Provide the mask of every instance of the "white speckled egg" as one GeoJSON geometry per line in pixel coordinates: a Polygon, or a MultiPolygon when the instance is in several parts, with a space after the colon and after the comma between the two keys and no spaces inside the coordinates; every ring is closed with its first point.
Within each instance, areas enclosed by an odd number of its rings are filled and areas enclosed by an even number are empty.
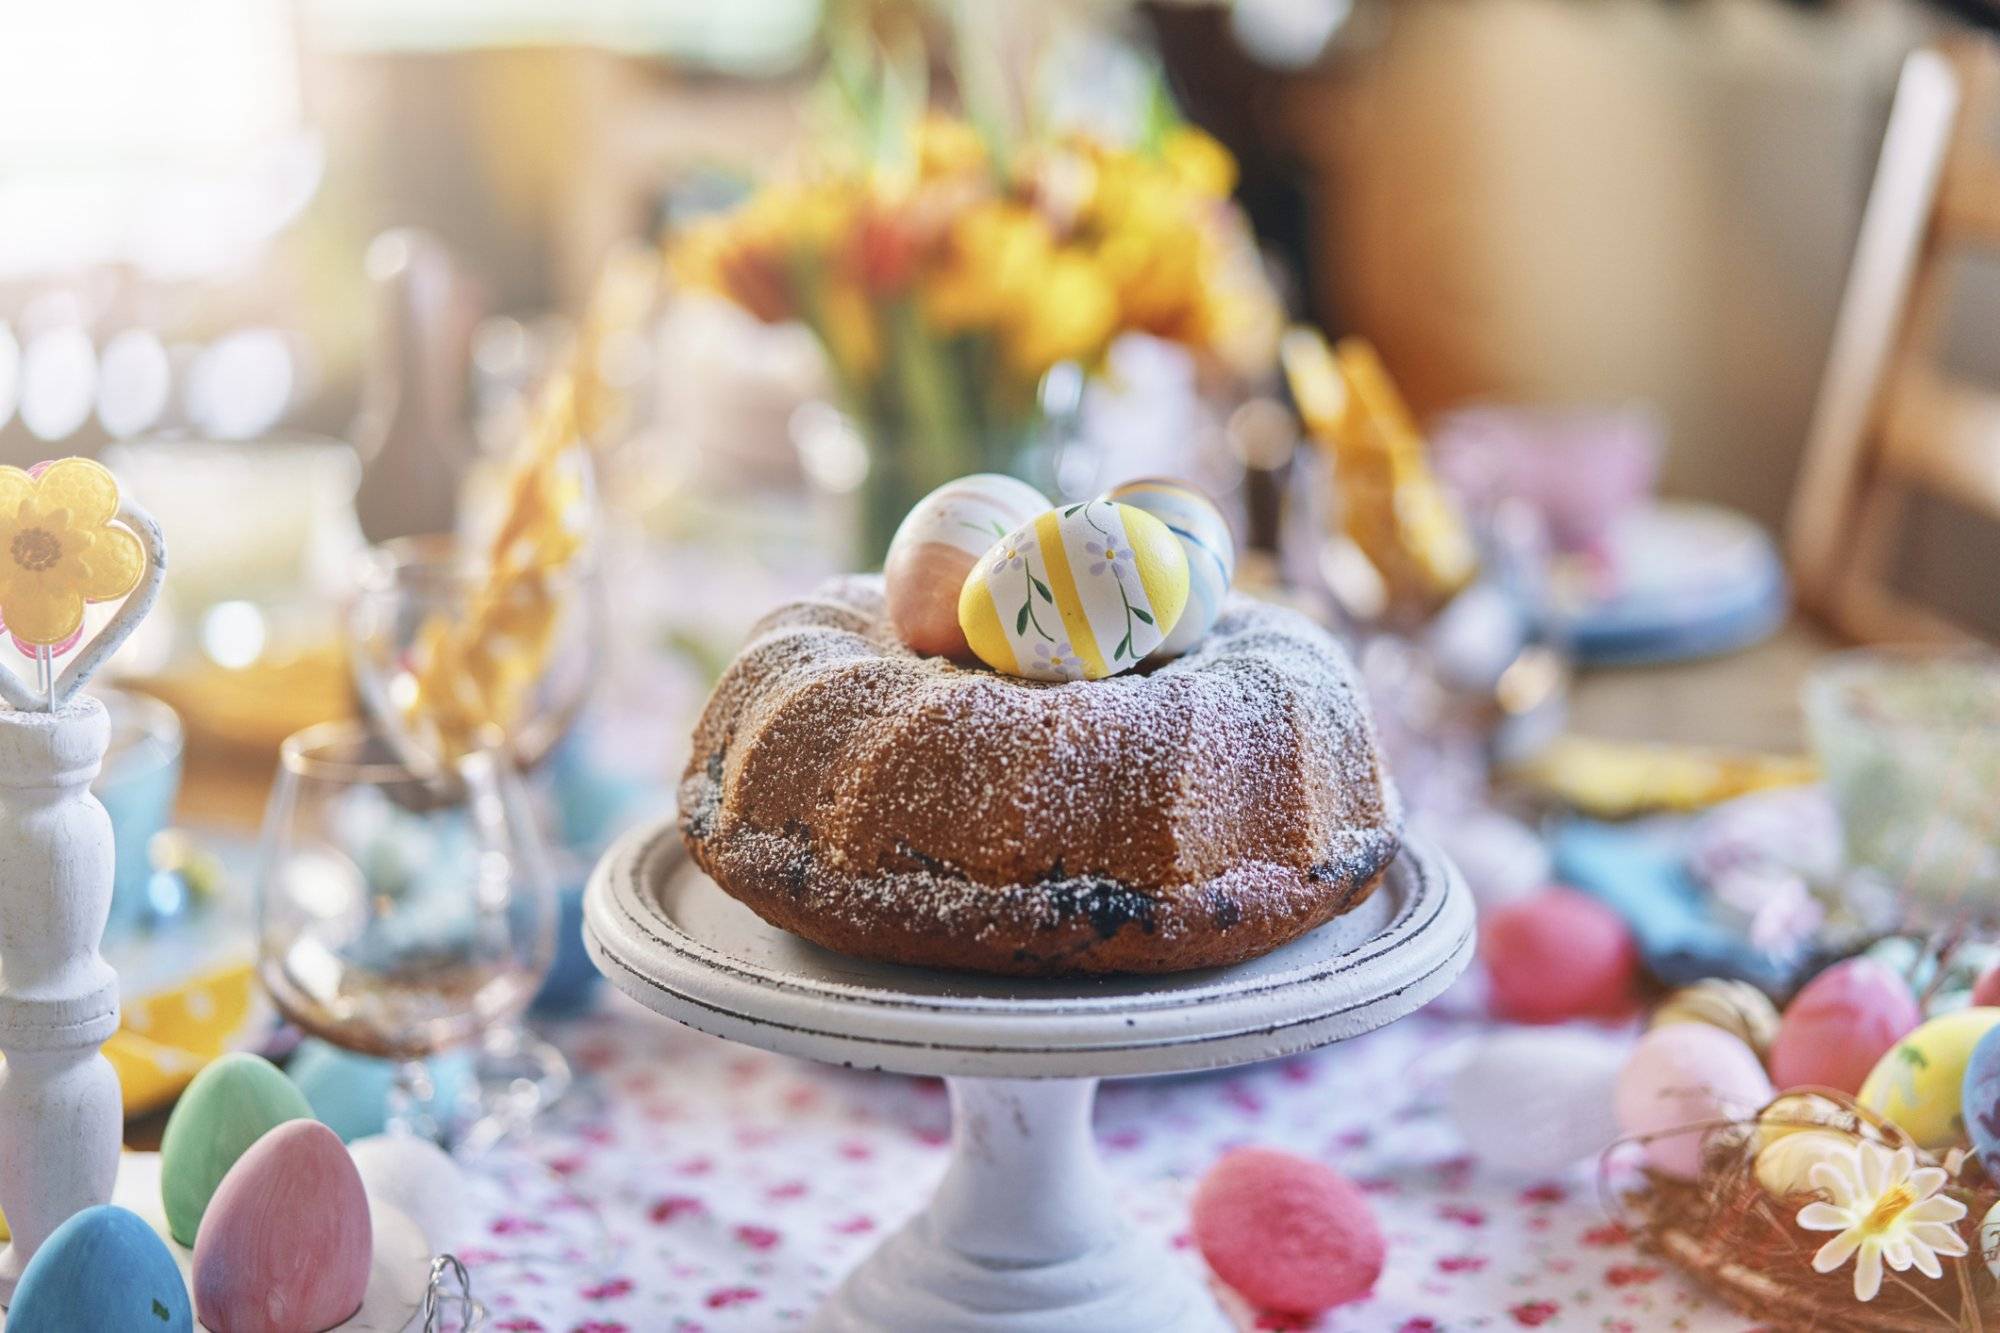
{"type": "Polygon", "coordinates": [[[1188,564],[1183,548],[1166,524],[1139,509],[1099,499],[1047,511],[1009,533],[980,558],[964,582],[958,608],[960,625],[974,655],[1004,675],[1053,681],[1102,678],[1130,669],[1155,650],[1178,622],[1188,599],[1188,564]]]}
{"type": "Polygon", "coordinates": [[[1189,600],[1180,620],[1154,654],[1160,657],[1178,656],[1193,648],[1215,623],[1233,580],[1236,557],[1233,535],[1224,515],[1207,495],[1187,483],[1165,478],[1146,478],[1125,483],[1108,492],[1106,499],[1145,511],[1165,523],[1181,543],[1189,565],[1189,600]]]}
{"type": "Polygon", "coordinates": [[[1001,474],[981,473],[960,478],[937,488],[917,504],[904,519],[891,542],[883,570],[889,615],[900,639],[914,652],[965,657],[970,653],[958,619],[958,598],[970,570],[992,544],[1048,507],[1048,499],[1029,484],[1001,474]]]}

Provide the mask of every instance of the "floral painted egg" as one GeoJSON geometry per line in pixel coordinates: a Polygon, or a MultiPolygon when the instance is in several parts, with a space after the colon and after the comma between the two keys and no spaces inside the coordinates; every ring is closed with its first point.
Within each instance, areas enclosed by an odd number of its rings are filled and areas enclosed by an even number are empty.
{"type": "Polygon", "coordinates": [[[373,1255],[372,1221],[362,1180],[344,1145],[330,1129],[314,1121],[294,1121],[273,1129],[242,1155],[215,1192],[193,1253],[193,1282],[197,1317],[210,1333],[294,1333],[335,1328],[355,1315],[366,1297],[373,1255]]]}
{"type": "Polygon", "coordinates": [[[303,1093],[271,1063],[250,1053],[233,1053],[213,1062],[199,1072],[176,1104],[163,1134],[161,1154],[162,1200],[172,1237],[183,1246],[193,1246],[213,1192],[240,1157],[270,1130],[289,1120],[310,1120],[313,1112],[303,1093]]]}
{"type": "Polygon", "coordinates": [[[1884,1053],[1921,1022],[1921,1013],[1911,989],[1898,972],[1874,958],[1856,957],[1827,968],[1806,985],[1785,1009],[1770,1048],[1769,1063],[1773,1082],[1781,1089],[1805,1086],[1823,1086],[1854,1094],[1884,1053]]]}
{"type": "Polygon", "coordinates": [[[995,542],[1048,507],[1048,499],[1029,484],[1001,474],[983,473],[960,478],[934,490],[910,510],[894,535],[885,560],[884,579],[888,613],[901,641],[917,653],[962,657],[970,653],[958,616],[959,597],[970,569],[995,542]]]}
{"type": "Polygon", "coordinates": [[[1188,599],[1188,562],[1180,542],[1163,522],[1139,509],[1101,499],[1049,510],[1009,533],[982,556],[965,580],[959,603],[959,620],[974,655],[1006,675],[1049,681],[1099,679],[1130,669],[1155,650],[1178,622],[1188,599]]]}
{"type": "Polygon", "coordinates": [[[1615,1106],[1619,1126],[1624,1133],[1644,1137],[1647,1160],[1654,1169],[1683,1180],[1699,1176],[1704,1136],[1715,1121],[1740,1119],[1771,1101],[1772,1087],[1754,1053],[1738,1038],[1706,1024],[1676,1023],[1652,1029],[1638,1042],[1617,1080],[1615,1106]]]}
{"type": "Polygon", "coordinates": [[[48,1237],[23,1272],[5,1315],[8,1333],[74,1333],[78,1330],[149,1330],[155,1333],[193,1333],[194,1324],[187,1289],[174,1256],[146,1222],[125,1208],[102,1204],[71,1216],[48,1237]]]}
{"type": "Polygon", "coordinates": [[[1974,1047],[1967,1064],[1961,1091],[1962,1116],[1967,1133],[1975,1149],[1991,1173],[2000,1165],[2000,1027],[1983,1035],[1974,1047]]]}
{"type": "Polygon", "coordinates": [[[1915,1029],[1883,1055],[1856,1095],[1860,1105],[1899,1125],[1925,1150],[1942,1150],[1955,1144],[1967,1131],[1961,1113],[1966,1074],[1976,1046],[2000,1021],[2000,1007],[1974,1007],[1932,1018],[1915,1029]]]}
{"type": "Polygon", "coordinates": [[[1106,499],[1143,510],[1164,522],[1182,545],[1189,567],[1189,588],[1187,604],[1178,623],[1155,652],[1160,658],[1178,656],[1193,648],[1215,623],[1233,581],[1236,558],[1234,538],[1225,516],[1207,495],[1186,483],[1162,478],[1147,478],[1122,484],[1106,494],[1106,499]]]}

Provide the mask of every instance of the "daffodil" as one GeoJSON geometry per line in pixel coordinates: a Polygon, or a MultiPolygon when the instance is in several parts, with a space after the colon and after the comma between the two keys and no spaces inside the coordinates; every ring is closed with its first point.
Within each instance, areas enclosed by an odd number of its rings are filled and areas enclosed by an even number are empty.
{"type": "Polygon", "coordinates": [[[145,569],[145,556],[136,536],[113,522],[119,506],[118,484],[100,464],[80,458],[65,458],[32,475],[14,467],[0,467],[0,617],[17,640],[41,647],[61,645],[81,628],[86,603],[113,601],[133,591],[145,569]]]}
{"type": "Polygon", "coordinates": [[[1900,1273],[1913,1267],[1933,1280],[1943,1275],[1938,1256],[1955,1257],[1966,1255],[1970,1246],[1952,1225],[1968,1212],[1964,1203],[1941,1194],[1948,1174],[1936,1166],[1917,1167],[1913,1150],[1908,1145],[1894,1150],[1870,1141],[1856,1141],[1850,1150],[1813,1165],[1809,1182],[1829,1197],[1805,1206],[1797,1216],[1798,1225],[1808,1230],[1838,1232],[1818,1250],[1811,1263],[1816,1271],[1827,1274],[1855,1259],[1854,1292],[1858,1301],[1872,1301],[1880,1289],[1883,1263],[1900,1273]]]}
{"type": "Polygon", "coordinates": [[[1218,141],[1202,130],[1189,126],[1180,126],[1167,131],[1160,144],[1160,156],[1166,168],[1179,185],[1193,193],[1216,199],[1227,197],[1234,188],[1237,180],[1237,164],[1232,154],[1218,141]]]}

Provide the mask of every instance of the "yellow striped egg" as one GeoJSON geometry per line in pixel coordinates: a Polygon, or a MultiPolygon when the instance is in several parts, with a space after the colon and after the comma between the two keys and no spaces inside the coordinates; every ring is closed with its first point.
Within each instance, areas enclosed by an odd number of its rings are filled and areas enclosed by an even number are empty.
{"type": "Polygon", "coordinates": [[[1156,651],[1160,658],[1178,656],[1193,648],[1214,625],[1233,580],[1236,556],[1233,534],[1223,514],[1207,495],[1185,482],[1164,478],[1145,478],[1123,484],[1108,492],[1106,499],[1143,510],[1165,523],[1182,545],[1189,567],[1188,603],[1179,622],[1156,651]]]}
{"type": "Polygon", "coordinates": [[[997,672],[1038,680],[1098,679],[1130,669],[1155,650],[1178,622],[1189,597],[1188,561],[1179,541],[1162,521],[1137,508],[1101,499],[1049,510],[1009,533],[982,556],[965,580],[958,604],[959,621],[973,653],[997,672]]]}
{"type": "Polygon", "coordinates": [[[957,615],[960,592],[973,565],[996,541],[1049,506],[1047,498],[1029,484],[1001,474],[985,473],[966,476],[940,486],[918,502],[900,524],[888,550],[883,570],[888,613],[901,641],[917,653],[961,657],[970,652],[957,615]]]}

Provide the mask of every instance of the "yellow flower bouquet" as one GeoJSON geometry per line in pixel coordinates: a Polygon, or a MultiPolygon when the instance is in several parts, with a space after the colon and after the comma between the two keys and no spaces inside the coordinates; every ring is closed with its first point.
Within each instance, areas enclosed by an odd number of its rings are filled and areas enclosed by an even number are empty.
{"type": "Polygon", "coordinates": [[[734,211],[700,220],[669,239],[670,270],[681,283],[720,294],[765,322],[802,321],[823,346],[844,407],[872,449],[863,516],[866,554],[879,557],[910,504],[938,484],[973,471],[1021,472],[1025,447],[1043,422],[1040,386],[1053,367],[1069,364],[1094,373],[1116,337],[1139,332],[1180,344],[1204,360],[1235,371],[1262,370],[1273,363],[1280,316],[1245,221],[1230,199],[1236,165],[1226,149],[1197,128],[1162,122],[1137,145],[1115,145],[1082,130],[1035,135],[1003,144],[967,119],[933,110],[869,136],[872,152],[823,158],[760,189],[734,211]]]}

